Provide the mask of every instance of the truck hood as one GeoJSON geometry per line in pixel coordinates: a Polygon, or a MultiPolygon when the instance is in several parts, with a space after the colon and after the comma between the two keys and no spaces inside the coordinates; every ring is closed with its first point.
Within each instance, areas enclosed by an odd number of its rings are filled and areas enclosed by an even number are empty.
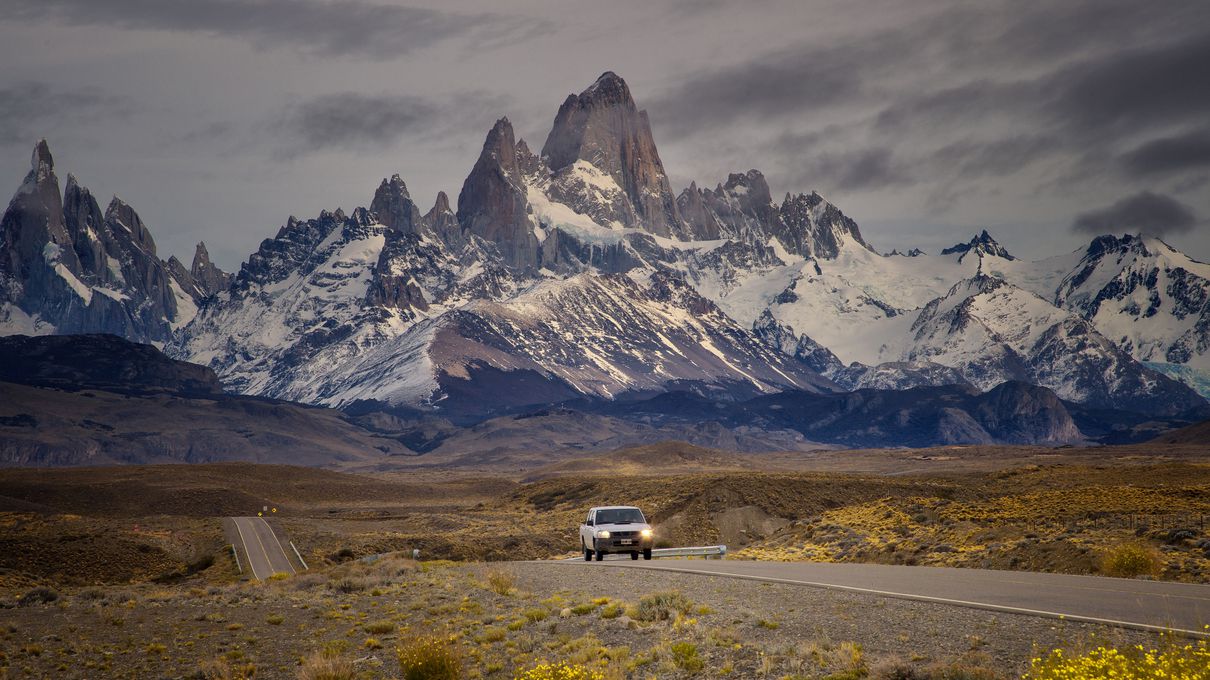
{"type": "Polygon", "coordinates": [[[617,531],[633,531],[637,532],[646,529],[652,529],[651,525],[644,523],[628,523],[626,524],[600,524],[592,527],[594,531],[610,531],[611,533],[617,531]]]}

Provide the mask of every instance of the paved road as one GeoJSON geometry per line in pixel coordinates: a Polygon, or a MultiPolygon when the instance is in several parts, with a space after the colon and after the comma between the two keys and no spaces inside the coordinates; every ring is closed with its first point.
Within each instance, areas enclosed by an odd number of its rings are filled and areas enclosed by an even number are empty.
{"type": "Polygon", "coordinates": [[[260,517],[234,517],[228,519],[232,527],[229,533],[235,539],[240,558],[244,561],[242,565],[245,571],[249,570],[256,579],[265,579],[279,572],[294,574],[296,570],[273,531],[266,521],[260,517]]]}
{"type": "Polygon", "coordinates": [[[1202,585],[1028,572],[878,565],[669,559],[636,562],[626,559],[587,564],[579,561],[566,561],[584,568],[633,568],[675,571],[822,587],[1025,614],[1127,626],[1132,628],[1174,630],[1206,637],[1205,624],[1210,623],[1210,585],[1202,585]]]}

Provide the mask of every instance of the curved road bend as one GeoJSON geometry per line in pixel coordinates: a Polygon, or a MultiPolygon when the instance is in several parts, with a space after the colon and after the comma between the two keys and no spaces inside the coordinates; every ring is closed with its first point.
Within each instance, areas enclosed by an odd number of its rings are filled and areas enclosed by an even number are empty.
{"type": "Polygon", "coordinates": [[[638,568],[812,586],[1031,615],[1107,624],[1147,630],[1169,630],[1210,638],[1210,631],[1203,627],[1210,622],[1210,585],[1134,580],[1103,577],[993,570],[853,564],[667,559],[649,562],[624,559],[589,564],[571,560],[564,564],[580,564],[582,568],[638,568]]]}
{"type": "Polygon", "coordinates": [[[237,547],[244,561],[243,567],[259,580],[267,579],[275,573],[282,572],[292,574],[296,571],[275,534],[266,521],[260,517],[233,517],[228,519],[232,526],[229,535],[234,539],[238,539],[237,547]]]}

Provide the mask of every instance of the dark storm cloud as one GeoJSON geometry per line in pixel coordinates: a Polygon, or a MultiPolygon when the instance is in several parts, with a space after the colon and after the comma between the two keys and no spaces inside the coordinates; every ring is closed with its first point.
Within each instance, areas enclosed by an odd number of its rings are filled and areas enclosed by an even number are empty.
{"type": "Polygon", "coordinates": [[[1205,115],[1210,109],[1210,88],[1206,87],[1206,74],[1210,72],[1210,33],[1199,33],[1171,43],[1130,50],[1083,62],[1049,76],[1042,91],[1051,97],[1046,109],[1071,129],[1110,132],[1135,131],[1142,127],[1158,125],[1205,115]]]}
{"type": "MultiPolygon", "coordinates": [[[[1210,69],[1210,4],[1162,2],[1144,7],[1136,2],[1099,1],[1064,3],[985,3],[916,16],[891,30],[867,33],[858,39],[798,45],[683,79],[650,102],[653,119],[677,141],[765,127],[798,126],[801,144],[770,143],[763,158],[791,182],[809,176],[836,189],[872,189],[921,183],[971,185],[982,179],[1009,176],[1043,159],[1071,166],[1070,176],[1087,179],[1113,170],[1104,160],[1118,154],[1127,135],[1160,136],[1174,125],[1190,124],[1210,112],[1210,90],[1202,82],[1210,69]],[[818,120],[843,121],[830,136],[813,135],[818,120]]],[[[1165,162],[1201,163],[1202,148],[1185,151],[1163,147],[1124,160],[1138,170],[1165,162]]]]}
{"type": "Polygon", "coordinates": [[[1198,223],[1198,218],[1190,207],[1166,195],[1144,191],[1120,200],[1105,208],[1084,213],[1077,216],[1072,225],[1074,231],[1095,234],[1129,232],[1142,232],[1159,235],[1190,232],[1198,223]]]}
{"type": "Polygon", "coordinates": [[[1038,161],[1055,155],[1061,151],[1063,145],[1056,138],[1044,135],[1021,134],[988,141],[958,141],[937,149],[929,155],[929,167],[931,173],[942,173],[948,170],[967,177],[997,177],[1015,173],[1038,161]]]}
{"type": "Polygon", "coordinates": [[[305,102],[292,109],[283,122],[284,131],[306,148],[317,149],[350,145],[360,145],[391,142],[405,133],[425,129],[436,120],[437,108],[425,98],[409,96],[371,96],[354,93],[342,93],[322,96],[305,102]]]}
{"type": "Polygon", "coordinates": [[[901,45],[889,37],[886,42],[877,40],[854,44],[789,49],[716,71],[702,73],[684,80],[678,86],[658,95],[648,103],[652,114],[673,139],[699,133],[708,128],[732,124],[750,124],[791,115],[807,116],[818,110],[859,99],[867,71],[878,70],[901,45]]]}
{"type": "Polygon", "coordinates": [[[24,82],[8,87],[0,87],[0,144],[33,144],[38,137],[50,134],[61,125],[92,121],[100,116],[117,114],[123,108],[117,99],[92,88],[73,90],[61,90],[40,82],[24,82]]]}
{"type": "Polygon", "coordinates": [[[391,94],[370,95],[352,92],[323,95],[306,100],[288,108],[279,118],[270,124],[280,145],[279,152],[286,157],[339,148],[373,148],[393,145],[407,135],[420,135],[455,130],[465,134],[465,128],[478,123],[482,113],[497,111],[506,106],[507,98],[476,92],[462,93],[443,99],[391,94]]]}
{"type": "Polygon", "coordinates": [[[456,36],[480,31],[487,38],[526,29],[525,25],[489,13],[461,14],[407,6],[349,0],[111,0],[11,0],[5,10],[7,20],[48,20],[63,24],[190,32],[243,39],[256,47],[283,47],[325,55],[347,55],[380,59],[393,58],[456,36]]]}
{"type": "Polygon", "coordinates": [[[1130,174],[1137,177],[1185,171],[1193,169],[1210,167],[1210,130],[1199,130],[1180,135],[1155,139],[1145,143],[1123,155],[1121,161],[1125,170],[1130,174]]]}

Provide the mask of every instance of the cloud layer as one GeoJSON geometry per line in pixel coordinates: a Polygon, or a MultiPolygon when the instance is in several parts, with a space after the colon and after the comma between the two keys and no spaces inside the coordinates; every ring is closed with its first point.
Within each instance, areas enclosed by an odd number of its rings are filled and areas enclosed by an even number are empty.
{"type": "Polygon", "coordinates": [[[258,47],[284,47],[325,56],[350,56],[377,59],[398,57],[454,37],[477,33],[492,35],[524,29],[525,25],[489,12],[462,14],[401,5],[353,0],[109,0],[10,0],[5,11],[8,19],[24,21],[37,20],[72,25],[172,31],[240,39],[258,47]]]}
{"type": "Polygon", "coordinates": [[[1096,235],[1112,233],[1139,232],[1157,235],[1167,235],[1190,232],[1198,223],[1198,218],[1190,207],[1168,196],[1145,191],[1122,199],[1105,208],[1083,213],[1077,216],[1072,225],[1075,231],[1096,235]]]}

